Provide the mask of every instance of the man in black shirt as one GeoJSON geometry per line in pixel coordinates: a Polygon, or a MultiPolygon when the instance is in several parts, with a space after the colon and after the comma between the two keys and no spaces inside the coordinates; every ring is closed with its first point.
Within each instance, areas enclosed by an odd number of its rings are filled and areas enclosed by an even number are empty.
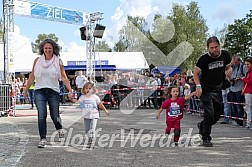
{"type": "Polygon", "coordinates": [[[231,71],[230,64],[231,58],[228,52],[220,49],[220,44],[218,38],[214,36],[215,37],[210,37],[207,41],[207,45],[208,53],[201,56],[196,64],[194,71],[194,78],[196,85],[196,96],[200,97],[203,105],[204,111],[204,118],[202,122],[198,123],[199,132],[202,136],[203,146],[212,147],[213,145],[211,142],[211,135],[210,137],[212,125],[214,125],[219,119],[223,109],[222,100],[222,94],[221,92],[225,74],[230,76],[231,71]]]}

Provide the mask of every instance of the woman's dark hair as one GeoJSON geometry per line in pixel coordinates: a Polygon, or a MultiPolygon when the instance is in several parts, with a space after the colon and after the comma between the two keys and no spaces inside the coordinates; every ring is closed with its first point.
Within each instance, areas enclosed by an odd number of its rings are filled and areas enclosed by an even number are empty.
{"type": "Polygon", "coordinates": [[[248,57],[245,57],[244,61],[246,62],[246,61],[252,64],[252,57],[250,56],[246,56],[248,57]]]}
{"type": "Polygon", "coordinates": [[[179,95],[180,93],[180,88],[177,86],[172,86],[168,87],[168,94],[169,98],[173,97],[171,95],[171,91],[173,88],[177,88],[179,91],[179,95]]]}
{"type": "Polygon", "coordinates": [[[42,42],[41,43],[38,47],[38,49],[39,55],[43,55],[44,53],[44,49],[43,49],[45,44],[48,43],[52,45],[53,49],[53,53],[57,56],[61,55],[59,54],[60,48],[58,44],[54,41],[51,39],[46,39],[42,42]]]}
{"type": "Polygon", "coordinates": [[[215,42],[219,44],[220,46],[220,43],[217,37],[215,36],[211,37],[207,40],[207,47],[209,47],[209,44],[213,42],[215,42]]]}

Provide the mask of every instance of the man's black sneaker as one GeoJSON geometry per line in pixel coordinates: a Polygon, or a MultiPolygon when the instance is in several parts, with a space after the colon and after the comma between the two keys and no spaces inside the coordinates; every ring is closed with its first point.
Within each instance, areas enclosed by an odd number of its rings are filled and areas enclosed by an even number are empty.
{"type": "Polygon", "coordinates": [[[211,141],[209,140],[203,140],[203,146],[208,147],[213,147],[213,145],[211,141]]]}

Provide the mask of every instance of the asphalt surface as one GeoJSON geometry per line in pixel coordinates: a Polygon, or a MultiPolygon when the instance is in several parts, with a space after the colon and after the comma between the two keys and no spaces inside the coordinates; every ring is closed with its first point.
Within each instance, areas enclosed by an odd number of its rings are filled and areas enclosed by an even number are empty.
{"type": "Polygon", "coordinates": [[[252,166],[252,131],[244,128],[228,124],[224,125],[219,122],[213,126],[212,133],[214,147],[209,148],[201,146],[196,125],[202,118],[201,116],[185,114],[181,124],[182,130],[179,146],[174,146],[172,139],[172,135],[168,136],[164,136],[165,124],[165,116],[163,111],[160,121],[155,119],[156,110],[148,109],[139,109],[130,114],[125,114],[119,110],[110,110],[111,115],[107,116],[101,110],[101,116],[98,121],[97,130],[98,128],[97,137],[94,149],[90,149],[86,148],[83,120],[79,111],[75,106],[61,106],[62,117],[64,128],[66,132],[64,142],[59,142],[56,134],[54,126],[49,115],[48,117],[47,138],[48,142],[45,148],[36,148],[39,141],[37,122],[36,109],[28,110],[29,106],[25,106],[16,110],[16,117],[0,117],[0,167],[6,167],[10,166],[25,167],[43,166],[51,167],[86,166],[119,167],[117,166],[134,167],[173,166],[188,167],[225,166],[229,167],[234,166],[252,166]]]}

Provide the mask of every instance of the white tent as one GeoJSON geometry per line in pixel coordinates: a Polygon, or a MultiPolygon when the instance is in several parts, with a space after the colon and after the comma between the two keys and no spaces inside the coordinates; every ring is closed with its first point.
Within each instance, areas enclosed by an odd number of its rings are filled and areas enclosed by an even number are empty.
{"type": "MultiPolygon", "coordinates": [[[[107,63],[103,65],[115,65],[117,69],[130,69],[128,70],[135,69],[142,69],[149,68],[148,64],[142,52],[96,52],[95,55],[95,60],[96,62],[107,63]]],[[[80,62],[86,62],[86,55],[87,54],[78,52],[79,53],[69,52],[63,52],[60,56],[65,66],[75,62],[77,66],[79,62],[81,65],[82,63],[80,62]]]]}
{"type": "MultiPolygon", "coordinates": [[[[142,52],[96,52],[95,57],[96,62],[98,62],[107,63],[104,65],[115,65],[117,70],[118,69],[125,69],[129,70],[138,69],[144,69],[149,68],[148,64],[142,52]]],[[[15,71],[18,72],[29,72],[32,70],[32,66],[35,59],[38,55],[35,53],[18,52],[20,53],[16,54],[15,55],[15,71]]],[[[86,55],[85,53],[75,52],[61,52],[60,54],[60,58],[61,58],[65,66],[69,65],[74,63],[77,66],[86,62],[86,55]]]]}
{"type": "MultiPolygon", "coordinates": [[[[35,59],[38,55],[33,53],[32,50],[31,45],[29,41],[24,41],[20,42],[16,42],[14,46],[14,60],[13,60],[15,72],[30,72],[32,68],[33,64],[33,63],[35,59]]],[[[1,70],[3,70],[4,63],[4,59],[3,44],[1,44],[0,47],[1,48],[0,51],[1,54],[0,57],[1,70]]]]}
{"type": "MultiPolygon", "coordinates": [[[[118,69],[132,70],[135,69],[144,69],[149,68],[148,64],[142,52],[96,52],[95,55],[95,61],[105,63],[104,65],[115,65],[117,70],[118,69]]],[[[28,39],[18,38],[16,36],[15,40],[14,51],[14,66],[15,72],[30,72],[32,69],[33,63],[37,56],[38,56],[37,53],[32,53],[32,50],[31,45],[28,39]]],[[[75,63],[76,66],[86,62],[86,52],[62,52],[61,51],[60,56],[65,66],[75,63]]],[[[4,66],[3,49],[3,44],[0,44],[0,64],[1,68],[0,71],[4,69],[3,66],[4,66]]]]}

